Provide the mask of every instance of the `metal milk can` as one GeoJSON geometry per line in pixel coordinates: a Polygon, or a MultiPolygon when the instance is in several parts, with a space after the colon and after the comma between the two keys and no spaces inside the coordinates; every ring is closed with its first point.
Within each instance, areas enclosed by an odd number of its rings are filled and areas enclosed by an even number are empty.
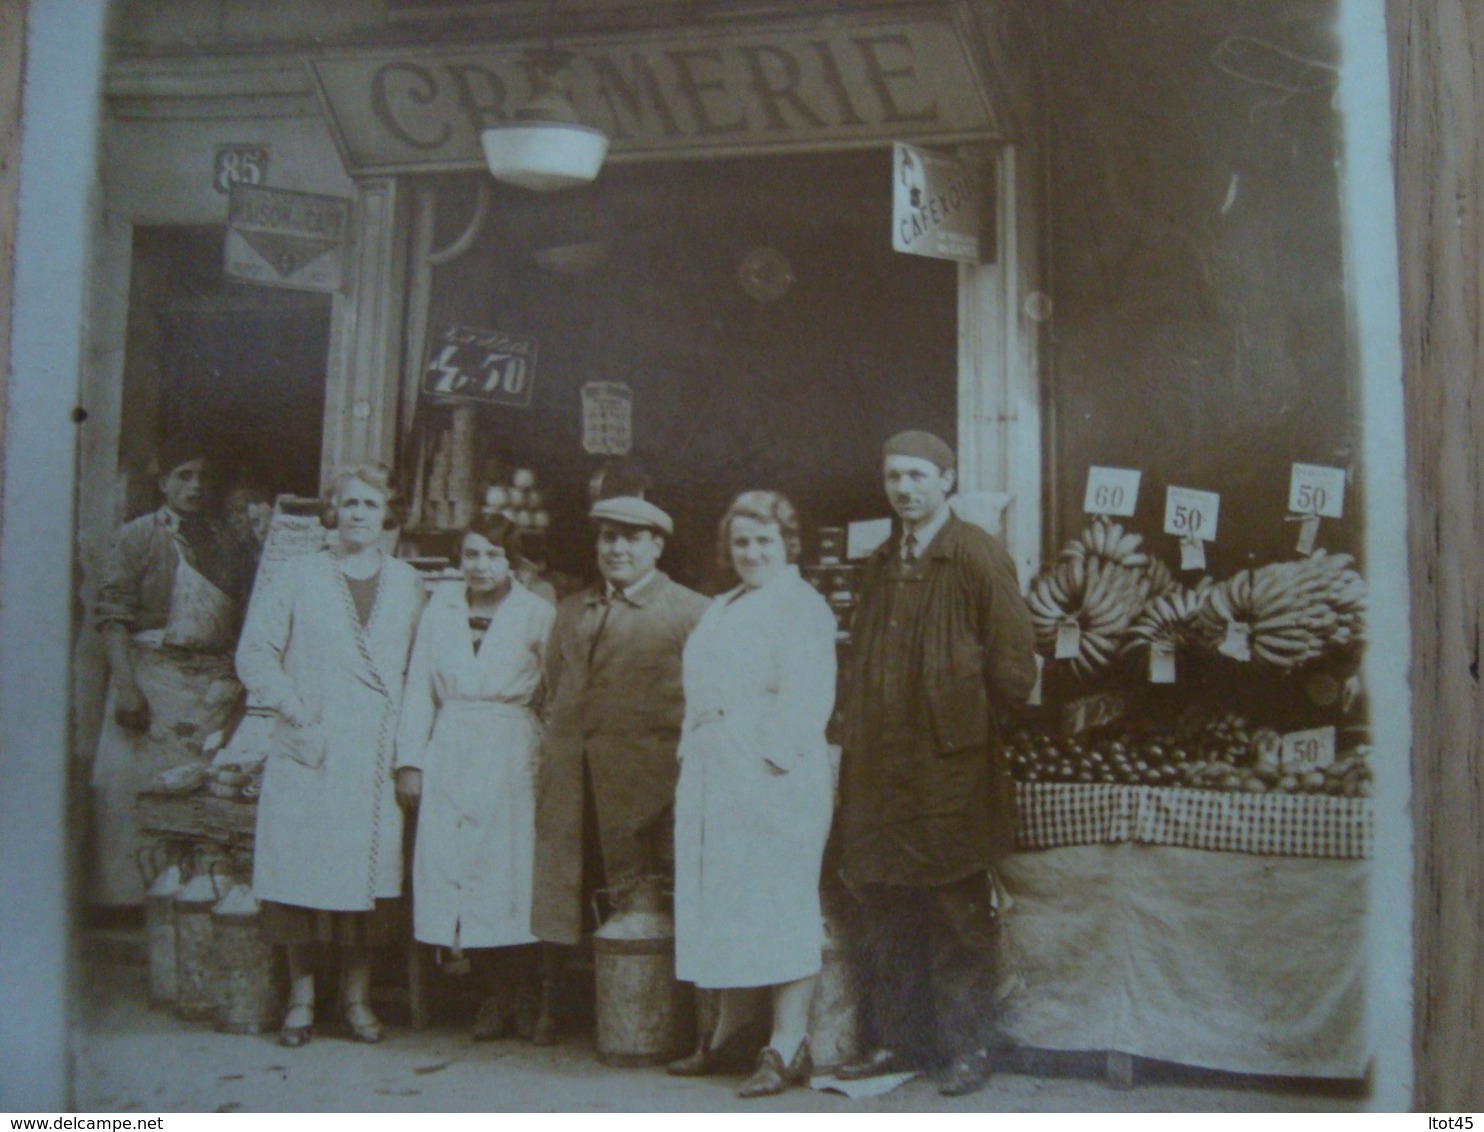
{"type": "Polygon", "coordinates": [[[673,917],[662,908],[656,892],[639,891],[599,928],[593,938],[596,996],[596,1047],[600,1061],[611,1066],[643,1066],[663,1063],[692,1048],[694,1032],[694,996],[691,988],[675,978],[673,917]]]}
{"type": "Polygon", "coordinates": [[[216,981],[215,942],[211,912],[223,892],[211,871],[196,874],[178,891],[174,902],[176,937],[176,972],[177,994],[174,1011],[181,1018],[191,1020],[209,1020],[216,1014],[216,981]]]}
{"type": "Polygon", "coordinates": [[[156,875],[148,887],[144,902],[148,974],[149,1002],[159,1006],[173,1004],[177,997],[177,979],[175,899],[182,886],[181,870],[177,864],[171,864],[156,875]]]}
{"type": "Polygon", "coordinates": [[[844,953],[842,933],[845,929],[845,919],[829,899],[823,901],[824,939],[821,968],[811,1002],[808,1024],[809,1046],[816,1068],[829,1070],[854,1059],[859,1054],[859,1036],[857,1004],[844,953]]]}
{"type": "Polygon", "coordinates": [[[217,1009],[217,1030],[237,1034],[254,1034],[270,1030],[277,1024],[282,998],[277,985],[273,947],[262,938],[260,905],[248,884],[237,884],[212,908],[211,917],[215,946],[217,1009]]]}

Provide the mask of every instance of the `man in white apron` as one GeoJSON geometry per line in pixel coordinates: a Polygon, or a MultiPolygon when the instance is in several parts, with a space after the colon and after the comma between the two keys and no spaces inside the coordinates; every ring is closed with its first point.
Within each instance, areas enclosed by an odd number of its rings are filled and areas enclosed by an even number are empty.
{"type": "Polygon", "coordinates": [[[201,741],[230,723],[243,695],[234,673],[232,655],[254,564],[250,549],[209,511],[208,462],[201,447],[177,442],[160,460],[164,506],[123,526],[106,564],[93,610],[95,622],[104,637],[110,668],[109,690],[92,773],[95,831],[91,897],[97,905],[127,906],[142,903],[143,885],[138,860],[141,844],[134,816],[135,795],[161,772],[184,763],[205,761],[201,741]]]}

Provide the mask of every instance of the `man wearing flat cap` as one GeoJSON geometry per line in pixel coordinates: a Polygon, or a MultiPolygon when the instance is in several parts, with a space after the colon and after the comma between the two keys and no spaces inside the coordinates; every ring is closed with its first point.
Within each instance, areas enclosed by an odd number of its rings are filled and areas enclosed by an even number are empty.
{"type": "MultiPolygon", "coordinates": [[[[671,834],[678,767],[676,753],[684,709],[680,663],[685,642],[709,603],[707,598],[671,580],[656,564],[674,525],[669,515],[642,497],[622,496],[597,500],[589,513],[597,528],[597,558],[602,581],[560,603],[547,652],[548,731],[541,752],[537,781],[536,845],[532,932],[551,944],[577,944],[592,891],[605,888],[616,906],[669,886],[673,867],[671,834]]],[[[549,951],[537,1040],[553,1040],[551,961],[549,951]]]]}
{"type": "Polygon", "coordinates": [[[1013,845],[1014,797],[995,718],[999,704],[1024,701],[1036,681],[1032,626],[1010,556],[995,537],[953,515],[947,502],[954,483],[954,454],[944,441],[923,431],[895,435],[884,445],[885,492],[898,519],[891,538],[866,562],[854,624],[846,688],[846,729],[837,825],[843,878],[858,899],[849,952],[859,991],[870,1052],[836,1071],[844,1079],[942,1065],[939,1089],[947,1096],[974,1092],[988,1080],[988,1048],[995,1043],[998,927],[990,899],[992,866],[1013,845]]]}

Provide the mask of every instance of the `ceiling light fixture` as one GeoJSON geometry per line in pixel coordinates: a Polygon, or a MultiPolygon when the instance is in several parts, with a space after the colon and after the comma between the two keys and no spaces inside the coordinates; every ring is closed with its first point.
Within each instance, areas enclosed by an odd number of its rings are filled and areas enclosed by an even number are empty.
{"type": "Polygon", "coordinates": [[[562,72],[574,56],[569,52],[556,50],[548,44],[547,49],[530,52],[529,61],[534,83],[530,98],[515,112],[512,121],[482,129],[481,140],[490,174],[497,179],[532,191],[547,192],[589,183],[595,179],[606,156],[610,139],[599,129],[582,123],[562,81],[562,72]]]}

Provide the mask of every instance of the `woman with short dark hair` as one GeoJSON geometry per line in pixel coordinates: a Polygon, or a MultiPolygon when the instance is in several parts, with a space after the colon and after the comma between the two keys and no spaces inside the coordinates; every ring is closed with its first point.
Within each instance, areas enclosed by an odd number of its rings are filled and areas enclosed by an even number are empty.
{"type": "Polygon", "coordinates": [[[669,1066],[674,1075],[701,1075],[722,1069],[748,1026],[753,989],[768,988],[773,1012],[772,1036],[739,1096],[769,1096],[807,1079],[811,1065],[805,1029],[824,942],[818,887],[823,854],[832,814],[833,781],[825,734],[835,697],[835,618],[826,602],[799,576],[799,523],[793,505],[777,492],[751,491],[737,497],[720,524],[720,554],[742,583],[713,602],[688,640],[684,654],[685,718],[679,752],[681,768],[675,803],[675,859],[676,970],[679,978],[719,992],[718,1021],[693,1054],[669,1066]]]}
{"type": "Polygon", "coordinates": [[[338,472],[325,498],[322,521],[334,531],[332,548],[285,563],[254,602],[237,651],[237,673],[255,701],[279,716],[275,746],[267,761],[258,814],[252,885],[264,908],[264,934],[287,949],[291,986],[280,1041],[294,1047],[309,1041],[314,1023],[315,989],[309,946],[324,943],[338,947],[342,958],[342,1009],[353,1039],[379,1042],[383,1029],[368,1003],[372,949],[395,941],[395,900],[402,892],[402,821],[393,786],[393,754],[408,658],[424,592],[416,570],[386,552],[384,532],[398,524],[398,497],[389,471],[382,466],[357,466],[338,472]]]}
{"type": "Polygon", "coordinates": [[[481,970],[485,994],[472,1034],[476,1042],[499,1038],[512,1023],[528,1037],[535,1024],[537,983],[531,927],[535,828],[534,766],[540,737],[538,715],[546,643],[555,615],[555,607],[523,586],[516,576],[522,550],[519,530],[511,520],[496,514],[474,518],[459,540],[459,564],[464,584],[444,586],[431,600],[421,620],[411,662],[397,744],[397,791],[404,804],[419,808],[413,871],[414,935],[419,942],[469,951],[481,970]]]}

